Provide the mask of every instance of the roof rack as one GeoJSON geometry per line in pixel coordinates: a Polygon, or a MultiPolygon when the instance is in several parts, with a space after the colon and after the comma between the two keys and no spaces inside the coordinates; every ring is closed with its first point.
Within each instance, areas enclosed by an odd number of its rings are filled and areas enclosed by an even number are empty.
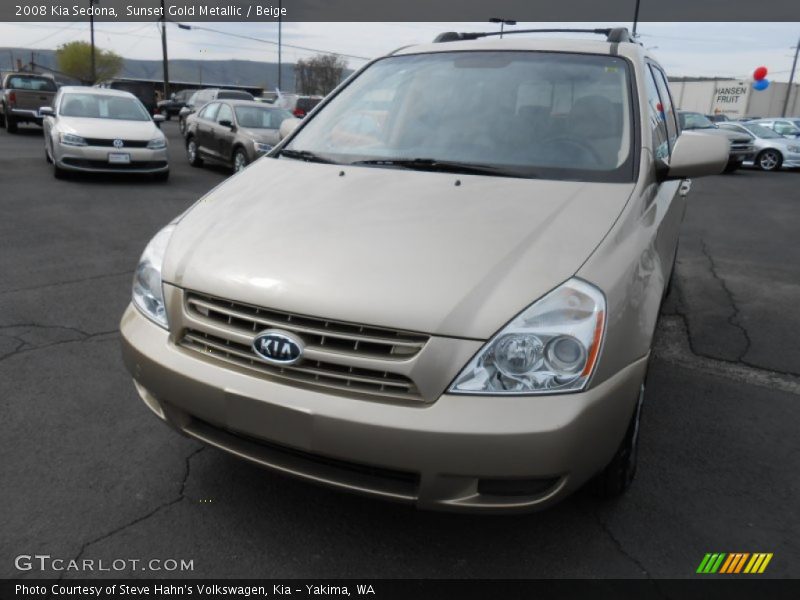
{"type": "Polygon", "coordinates": [[[531,33],[589,33],[601,35],[605,35],[608,42],[612,43],[633,42],[635,41],[626,27],[614,28],[581,29],[573,28],[531,29],[508,30],[501,32],[447,32],[439,34],[434,40],[434,43],[443,43],[455,41],[472,40],[492,36],[531,33]]]}

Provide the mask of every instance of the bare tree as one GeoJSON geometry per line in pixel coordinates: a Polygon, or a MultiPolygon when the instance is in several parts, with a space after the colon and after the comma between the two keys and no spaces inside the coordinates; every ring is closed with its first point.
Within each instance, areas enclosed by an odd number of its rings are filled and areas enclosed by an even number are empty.
{"type": "Polygon", "coordinates": [[[320,54],[306,60],[299,59],[295,66],[295,88],[299,93],[307,95],[326,95],[338,85],[342,78],[344,71],[347,67],[347,63],[345,59],[339,56],[330,54],[320,54]]]}

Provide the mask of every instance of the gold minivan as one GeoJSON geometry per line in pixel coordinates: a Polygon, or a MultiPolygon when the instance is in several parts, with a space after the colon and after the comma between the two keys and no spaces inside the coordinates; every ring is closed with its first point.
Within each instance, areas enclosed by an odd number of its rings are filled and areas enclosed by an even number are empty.
{"type": "Polygon", "coordinates": [[[659,308],[670,278],[690,177],[720,173],[727,162],[728,142],[724,138],[680,132],[664,71],[625,29],[603,30],[604,39],[552,40],[483,34],[444,34],[431,44],[404,48],[373,61],[341,84],[267,156],[210,192],[152,238],[135,272],[132,301],[121,321],[124,358],[142,400],[156,415],[185,435],[262,466],[311,481],[426,508],[459,511],[527,511],[551,505],[591,480],[605,497],[625,492],[634,475],[645,377],[659,308]]]}

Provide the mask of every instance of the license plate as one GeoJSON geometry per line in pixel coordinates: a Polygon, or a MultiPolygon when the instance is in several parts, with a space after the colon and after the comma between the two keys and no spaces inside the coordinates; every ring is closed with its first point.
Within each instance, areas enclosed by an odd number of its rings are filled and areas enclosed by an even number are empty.
{"type": "Polygon", "coordinates": [[[126,153],[108,153],[108,162],[112,164],[129,164],[131,161],[130,154],[126,153]]]}

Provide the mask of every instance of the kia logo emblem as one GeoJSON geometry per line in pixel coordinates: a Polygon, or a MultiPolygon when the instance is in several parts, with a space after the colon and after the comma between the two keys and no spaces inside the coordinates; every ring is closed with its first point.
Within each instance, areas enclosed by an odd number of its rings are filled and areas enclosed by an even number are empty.
{"type": "Polygon", "coordinates": [[[303,343],[300,338],[290,333],[278,330],[271,329],[259,333],[253,340],[252,347],[255,353],[263,360],[269,363],[280,365],[291,365],[297,363],[303,357],[303,343]]]}
{"type": "Polygon", "coordinates": [[[113,146],[118,149],[123,147],[125,145],[124,144],[123,140],[119,139],[115,139],[114,141],[113,139],[113,146]]]}

